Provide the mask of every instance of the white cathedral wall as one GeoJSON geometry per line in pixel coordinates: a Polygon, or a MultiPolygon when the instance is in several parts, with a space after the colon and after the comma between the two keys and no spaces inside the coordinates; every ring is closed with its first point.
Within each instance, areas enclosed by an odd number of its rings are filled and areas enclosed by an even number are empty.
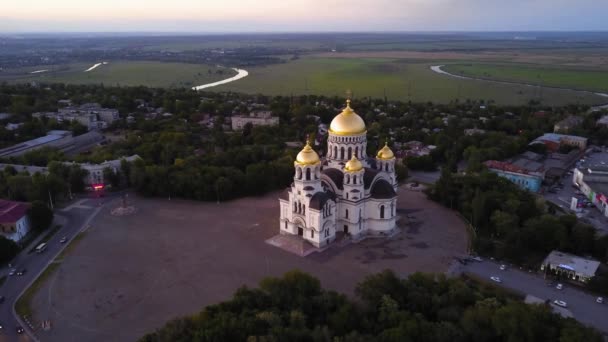
{"type": "MultiPolygon", "coordinates": [[[[366,224],[370,234],[390,234],[396,227],[396,215],[391,214],[391,207],[392,199],[382,200],[374,199],[370,198],[366,203],[365,207],[366,215],[366,224]],[[380,206],[385,205],[384,219],[380,218],[380,206]]],[[[396,214],[396,208],[394,213],[396,214]]]]}

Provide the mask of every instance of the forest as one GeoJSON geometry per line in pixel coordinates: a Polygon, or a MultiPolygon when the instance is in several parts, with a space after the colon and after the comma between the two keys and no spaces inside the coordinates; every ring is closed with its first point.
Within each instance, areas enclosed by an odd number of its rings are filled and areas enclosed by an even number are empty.
{"type": "Polygon", "coordinates": [[[279,278],[267,278],[261,281],[258,288],[240,287],[230,300],[207,307],[195,315],[172,320],[160,329],[141,338],[138,342],[237,341],[395,341],[438,342],[527,341],[598,342],[603,340],[599,333],[571,319],[565,319],[551,311],[548,305],[529,305],[495,287],[464,278],[447,278],[443,275],[417,273],[401,280],[390,270],[370,275],[356,286],[356,299],[322,288],[318,279],[299,271],[291,271],[279,278]]]}

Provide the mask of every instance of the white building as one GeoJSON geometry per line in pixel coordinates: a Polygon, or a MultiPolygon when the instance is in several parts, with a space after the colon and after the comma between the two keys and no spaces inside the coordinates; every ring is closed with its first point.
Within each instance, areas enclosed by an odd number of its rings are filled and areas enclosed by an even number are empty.
{"type": "Polygon", "coordinates": [[[231,126],[232,130],[242,130],[246,124],[250,123],[254,126],[275,126],[279,124],[279,117],[271,117],[272,113],[269,111],[255,111],[247,115],[236,115],[231,117],[231,126]]]}
{"type": "Polygon", "coordinates": [[[112,172],[116,173],[120,171],[121,163],[122,160],[126,160],[127,162],[131,163],[140,158],[138,155],[132,155],[134,156],[125,157],[118,159],[107,161],[99,164],[81,163],[79,164],[82,169],[89,171],[84,181],[86,185],[92,188],[98,185],[105,185],[106,181],[108,181],[104,179],[104,169],[109,168],[112,172]]]}
{"type": "Polygon", "coordinates": [[[58,112],[43,112],[33,113],[32,116],[36,118],[46,117],[50,119],[54,119],[60,122],[67,121],[71,122],[76,121],[85,126],[90,130],[97,129],[103,129],[113,122],[119,119],[119,113],[117,109],[102,108],[98,103],[87,103],[80,106],[71,106],[59,109],[58,112]]]}
{"type": "Polygon", "coordinates": [[[369,158],[366,154],[366,127],[364,121],[350,108],[350,101],[347,101],[347,107],[330,122],[327,157],[323,162],[308,143],[297,156],[294,165],[295,169],[294,182],[280,198],[280,233],[298,235],[316,247],[324,246],[330,243],[339,235],[358,238],[368,235],[391,235],[396,229],[397,183],[395,173],[395,156],[387,144],[378,152],[376,158],[369,158]]]}
{"type": "Polygon", "coordinates": [[[0,234],[6,238],[18,242],[30,231],[30,225],[27,212],[30,207],[28,203],[11,201],[0,199],[0,234]]]}
{"type": "Polygon", "coordinates": [[[600,264],[600,262],[596,260],[587,259],[574,255],[558,251],[552,251],[544,260],[541,266],[541,270],[545,271],[546,267],[547,268],[557,274],[563,275],[570,279],[582,282],[586,282],[594,277],[600,264]]]}

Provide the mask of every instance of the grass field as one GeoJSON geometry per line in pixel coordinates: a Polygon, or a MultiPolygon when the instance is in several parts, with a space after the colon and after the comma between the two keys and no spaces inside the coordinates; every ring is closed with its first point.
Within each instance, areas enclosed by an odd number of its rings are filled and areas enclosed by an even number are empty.
{"type": "MultiPolygon", "coordinates": [[[[356,97],[368,96],[378,98],[386,97],[394,100],[429,101],[446,103],[456,99],[463,101],[467,99],[476,99],[493,100],[498,104],[524,104],[533,99],[540,100],[544,103],[554,105],[563,105],[571,103],[596,104],[606,102],[603,98],[588,93],[557,89],[549,89],[512,84],[499,84],[491,82],[457,79],[435,73],[429,69],[430,63],[419,60],[379,58],[334,58],[308,57],[284,64],[249,69],[249,76],[241,80],[211,89],[219,91],[235,91],[249,93],[261,93],[275,95],[321,94],[331,96],[343,96],[349,88],[356,97]]],[[[440,60],[435,64],[442,64],[440,60]]]]}
{"type": "Polygon", "coordinates": [[[45,82],[79,83],[130,86],[146,85],[152,87],[190,87],[216,81],[234,76],[237,73],[230,69],[201,64],[170,63],[139,61],[119,61],[102,65],[91,71],[83,72],[93,64],[76,63],[67,65],[35,67],[7,70],[0,74],[0,81],[4,80],[16,82],[28,82],[32,81],[45,82]],[[48,72],[32,74],[31,71],[48,69],[48,72]],[[223,74],[218,74],[217,70],[222,70],[223,74]]]}
{"type": "Polygon", "coordinates": [[[608,91],[608,71],[602,70],[579,70],[550,67],[544,67],[529,65],[499,64],[481,64],[474,63],[470,64],[448,64],[443,69],[451,73],[472,77],[507,81],[520,82],[549,86],[600,91],[608,91]]]}

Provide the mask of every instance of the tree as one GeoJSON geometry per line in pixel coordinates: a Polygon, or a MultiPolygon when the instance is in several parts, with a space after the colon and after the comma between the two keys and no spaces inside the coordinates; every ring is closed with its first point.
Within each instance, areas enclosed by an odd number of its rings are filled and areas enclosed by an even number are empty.
{"type": "Polygon", "coordinates": [[[111,168],[107,167],[103,169],[103,173],[104,181],[112,186],[112,188],[118,188],[120,184],[120,179],[121,179],[120,175],[111,168]]]}
{"type": "Polygon", "coordinates": [[[13,259],[19,251],[18,245],[12,240],[6,238],[0,235],[0,264],[3,264],[13,259]]]}
{"type": "Polygon", "coordinates": [[[54,215],[52,210],[48,208],[44,202],[40,201],[34,201],[28,211],[28,216],[32,229],[39,231],[42,231],[48,228],[51,224],[53,220],[54,215]]]}

